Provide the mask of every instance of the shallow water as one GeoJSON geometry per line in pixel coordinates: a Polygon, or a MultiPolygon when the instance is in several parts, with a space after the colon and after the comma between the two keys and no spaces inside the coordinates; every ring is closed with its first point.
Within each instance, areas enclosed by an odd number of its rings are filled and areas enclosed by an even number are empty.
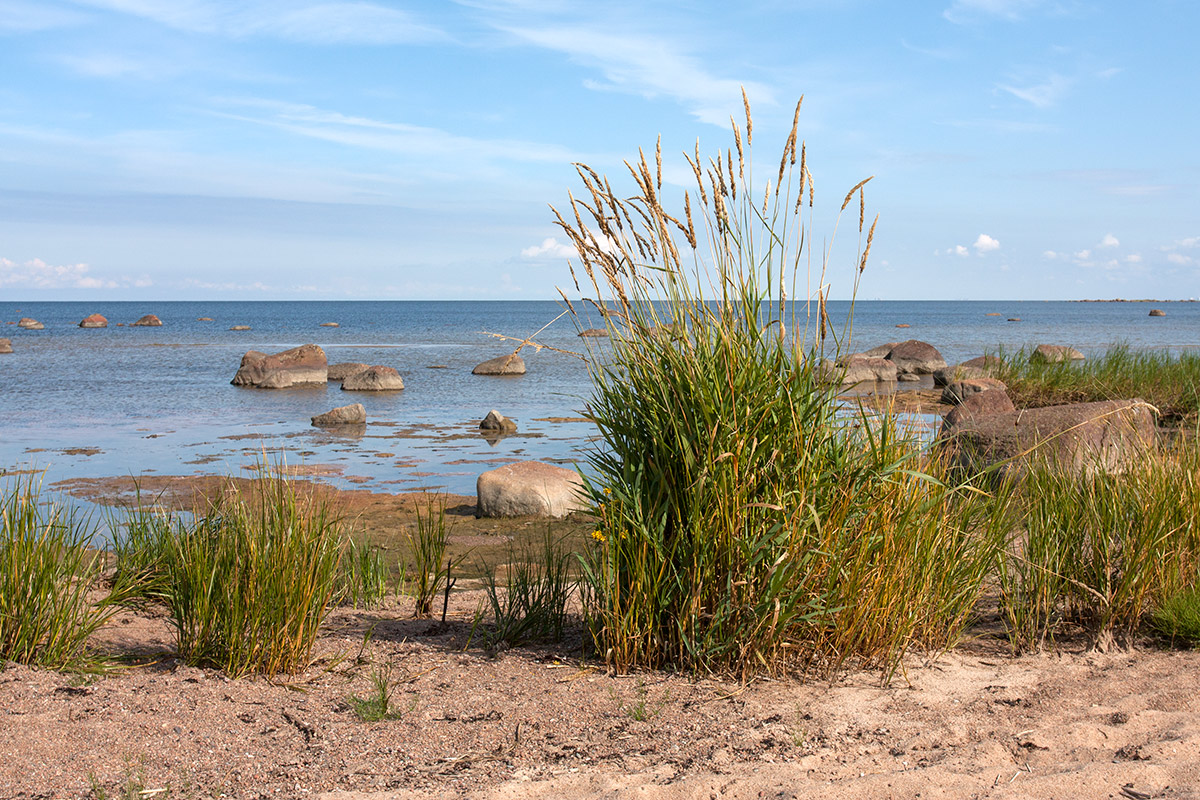
{"type": "MultiPolygon", "coordinates": [[[[43,469],[48,484],[69,478],[151,474],[239,473],[261,459],[282,456],[290,466],[336,485],[402,491],[423,488],[471,494],[479,473],[503,461],[531,459],[570,462],[580,459],[596,430],[577,419],[591,390],[587,370],[581,360],[550,349],[521,351],[530,371],[524,377],[498,378],[471,375],[475,363],[512,351],[516,344],[487,334],[528,337],[560,313],[555,302],[412,302],[270,302],[0,303],[0,322],[30,316],[46,324],[45,331],[28,331],[6,324],[1,334],[13,340],[14,354],[0,356],[0,469],[43,469]],[[407,388],[397,393],[342,392],[337,384],[277,391],[233,387],[229,382],[246,350],[277,351],[308,342],[323,346],[330,362],[353,361],[392,366],[401,372],[407,388]],[[370,422],[361,437],[312,429],[309,417],[350,402],[363,402],[370,422]],[[493,407],[519,422],[519,434],[490,442],[478,434],[478,421],[493,407]],[[117,327],[151,312],[165,323],[159,328],[117,327]],[[107,329],[80,329],[77,322],[94,312],[109,318],[107,329]],[[253,326],[251,331],[229,331],[237,323],[253,326]]],[[[1168,316],[1150,319],[1145,303],[936,302],[860,302],[855,309],[852,351],[913,337],[933,343],[951,364],[996,348],[1051,343],[1072,345],[1090,356],[1120,342],[1143,348],[1200,348],[1200,303],[1161,303],[1168,316]]],[[[585,344],[564,318],[539,335],[537,341],[561,350],[581,351],[585,344]]],[[[845,320],[849,304],[830,303],[831,317],[845,320]]]]}

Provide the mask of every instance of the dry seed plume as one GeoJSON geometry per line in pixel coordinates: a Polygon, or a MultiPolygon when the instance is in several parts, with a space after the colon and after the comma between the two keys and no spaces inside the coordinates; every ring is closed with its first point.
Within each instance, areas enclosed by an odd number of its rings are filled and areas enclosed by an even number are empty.
{"type": "Polygon", "coordinates": [[[874,175],[862,180],[851,189],[846,196],[841,206],[841,211],[845,210],[855,193],[860,189],[868,182],[873,179],[874,175]]]}
{"type": "Polygon", "coordinates": [[[870,251],[876,226],[878,221],[878,216],[877,214],[869,230],[866,244],[859,266],[858,271],[860,275],[864,271],[870,251]]]}
{"type": "Polygon", "coordinates": [[[752,118],[749,100],[743,85],[741,90],[746,120],[746,143],[748,147],[752,145],[752,118]]]}

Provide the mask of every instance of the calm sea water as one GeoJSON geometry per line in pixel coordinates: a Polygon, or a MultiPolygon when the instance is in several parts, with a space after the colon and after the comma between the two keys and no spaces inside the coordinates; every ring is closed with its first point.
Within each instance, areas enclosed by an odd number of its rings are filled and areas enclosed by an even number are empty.
{"type": "MultiPolygon", "coordinates": [[[[47,484],[70,478],[153,474],[238,473],[267,453],[333,484],[396,491],[424,488],[471,494],[479,473],[507,460],[537,459],[569,463],[578,460],[595,432],[591,425],[575,420],[591,391],[585,366],[577,359],[550,349],[523,351],[529,374],[514,378],[474,377],[470,370],[480,361],[510,352],[515,345],[487,335],[530,336],[562,310],[555,302],[168,302],[61,303],[0,301],[0,322],[13,322],[25,315],[45,323],[45,331],[29,331],[5,324],[0,334],[13,340],[14,354],[0,356],[0,470],[45,469],[47,484]],[[382,394],[341,391],[338,385],[275,391],[234,387],[229,383],[245,350],[277,351],[308,342],[323,346],[331,363],[353,361],[393,366],[404,376],[405,391],[382,394]],[[355,401],[365,405],[370,425],[358,439],[311,428],[309,417],[355,401]],[[519,434],[491,443],[478,435],[477,422],[493,407],[519,422],[519,434]],[[117,327],[151,312],[165,323],[159,328],[117,327]],[[107,329],[80,329],[77,322],[94,312],[109,318],[107,329]],[[251,331],[229,331],[239,323],[252,326],[251,331]]],[[[1200,303],[1161,303],[1168,317],[1148,318],[1149,304],[1138,303],[984,302],[874,302],[856,304],[853,350],[912,337],[929,341],[952,363],[998,348],[1047,343],[1067,344],[1093,355],[1116,343],[1175,350],[1200,347],[1200,303]]],[[[582,350],[572,323],[564,318],[539,335],[538,342],[563,350],[582,350]]],[[[831,316],[843,319],[849,305],[832,303],[831,316]]]]}

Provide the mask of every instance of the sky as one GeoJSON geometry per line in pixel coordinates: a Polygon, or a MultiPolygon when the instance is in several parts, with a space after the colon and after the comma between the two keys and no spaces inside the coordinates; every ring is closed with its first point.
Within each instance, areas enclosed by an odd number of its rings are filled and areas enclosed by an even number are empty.
{"type": "MultiPolygon", "coordinates": [[[[1200,96],[1195,88],[1200,4],[1190,0],[775,0],[559,2],[555,0],[0,0],[0,299],[552,299],[568,282],[569,249],[549,210],[580,188],[571,162],[584,161],[632,195],[623,163],[662,137],[665,179],[681,191],[691,178],[682,151],[712,154],[731,145],[730,115],[742,119],[742,88],[753,106],[755,151],[776,162],[803,93],[799,130],[818,192],[813,236],[829,236],[845,191],[867,175],[866,207],[880,218],[860,299],[979,299],[1184,298],[1200,296],[1200,96]]],[[[852,254],[833,265],[832,296],[849,297],[852,254]]]]}

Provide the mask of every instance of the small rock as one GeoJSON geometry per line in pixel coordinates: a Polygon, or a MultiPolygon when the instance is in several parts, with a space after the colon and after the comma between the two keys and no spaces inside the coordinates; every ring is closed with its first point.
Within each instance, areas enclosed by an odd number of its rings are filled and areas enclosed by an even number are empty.
{"type": "Polygon", "coordinates": [[[984,315],[987,316],[1003,316],[998,312],[988,312],[984,315]]]}
{"type": "Polygon", "coordinates": [[[909,328],[912,326],[909,324],[905,323],[901,323],[894,326],[897,328],[909,328]]]}
{"type": "Polygon", "coordinates": [[[107,327],[108,322],[106,318],[99,314],[92,314],[85,318],[79,323],[79,327],[84,328],[103,328],[107,327]]]}
{"type": "Polygon", "coordinates": [[[606,328],[591,328],[579,332],[578,337],[589,337],[593,338],[600,337],[607,337],[609,334],[606,328]]]}
{"type": "Polygon", "coordinates": [[[505,434],[514,433],[518,430],[515,422],[503,415],[497,409],[492,409],[481,422],[479,426],[483,430],[505,434]]]}
{"type": "Polygon", "coordinates": [[[478,515],[482,517],[498,517],[531,516],[561,518],[574,511],[585,509],[582,479],[578,472],[542,462],[528,461],[510,464],[482,473],[477,480],[478,515]]]}
{"type": "Polygon", "coordinates": [[[340,327],[339,323],[335,322],[325,322],[320,324],[321,327],[331,327],[333,328],[340,327]]]}
{"type": "Polygon", "coordinates": [[[196,321],[213,321],[213,318],[207,317],[201,317],[196,319],[198,320],[196,321]]]}
{"type": "Polygon", "coordinates": [[[1148,316],[1153,317],[1166,317],[1166,312],[1160,309],[1151,309],[1148,316]]]}
{"type": "Polygon", "coordinates": [[[251,326],[247,325],[234,325],[229,328],[230,331],[246,331],[251,330],[251,326]]]}
{"type": "Polygon", "coordinates": [[[0,338],[0,354],[11,354],[13,350],[10,339],[6,338],[0,338]]]}
{"type": "Polygon", "coordinates": [[[370,365],[358,362],[343,362],[337,364],[329,365],[327,379],[332,382],[340,382],[353,375],[368,369],[370,365]]]}
{"type": "Polygon", "coordinates": [[[1056,363],[1066,361],[1085,360],[1084,354],[1073,348],[1067,346],[1042,344],[1037,346],[1030,356],[1030,362],[1035,363],[1056,363]]]}
{"type": "Polygon", "coordinates": [[[31,318],[21,318],[17,323],[20,328],[32,330],[40,330],[44,329],[43,323],[31,318]]]}
{"type": "Polygon", "coordinates": [[[347,377],[342,384],[342,389],[348,391],[395,391],[404,389],[402,378],[394,368],[375,365],[347,377]]]}
{"type": "Polygon", "coordinates": [[[311,418],[311,424],[315,427],[322,427],[342,425],[360,425],[366,423],[365,408],[360,402],[350,405],[339,407],[311,418]]]}
{"type": "Polygon", "coordinates": [[[143,316],[130,325],[134,326],[148,326],[152,327],[163,326],[161,321],[155,314],[148,314],[143,316]]]}
{"type": "Polygon", "coordinates": [[[472,370],[472,374],[479,375],[496,375],[500,376],[517,375],[522,375],[526,373],[526,367],[522,358],[516,354],[497,357],[481,363],[472,370]]]}
{"type": "Polygon", "coordinates": [[[1012,322],[1018,322],[1022,321],[1022,319],[1018,317],[1012,317],[1007,319],[1007,321],[1012,322]]]}

